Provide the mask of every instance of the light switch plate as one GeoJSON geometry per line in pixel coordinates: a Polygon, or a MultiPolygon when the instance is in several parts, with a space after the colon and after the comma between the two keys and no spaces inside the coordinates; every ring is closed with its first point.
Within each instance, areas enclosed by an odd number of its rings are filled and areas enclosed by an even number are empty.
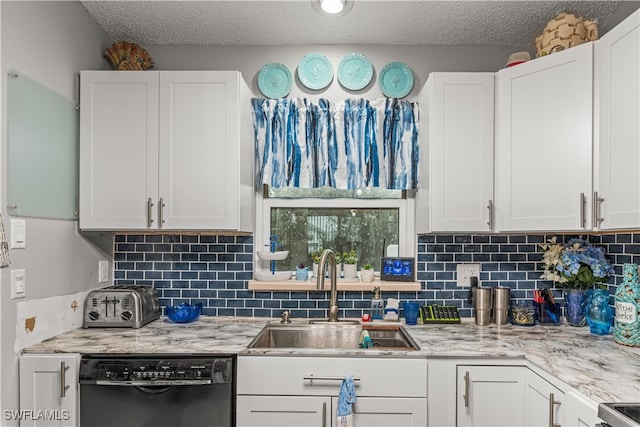
{"type": "Polygon", "coordinates": [[[16,269],[11,271],[11,299],[24,298],[26,294],[26,280],[25,269],[16,269]]]}
{"type": "Polygon", "coordinates": [[[467,264],[457,264],[457,272],[456,276],[457,280],[457,287],[468,287],[471,285],[470,281],[470,277],[474,276],[479,278],[480,266],[476,263],[471,263],[467,264]]]}
{"type": "Polygon", "coordinates": [[[98,274],[98,282],[100,283],[104,283],[108,281],[109,277],[109,262],[106,260],[101,260],[103,261],[99,261],[98,274]]]}
{"type": "Polygon", "coordinates": [[[26,221],[22,219],[11,219],[11,229],[10,248],[15,249],[22,248],[26,248],[26,221]]]}

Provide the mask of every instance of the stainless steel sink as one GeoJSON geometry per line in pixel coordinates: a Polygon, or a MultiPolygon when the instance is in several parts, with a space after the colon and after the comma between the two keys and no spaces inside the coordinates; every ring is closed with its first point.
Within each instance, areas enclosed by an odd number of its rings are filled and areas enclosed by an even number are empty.
{"type": "Polygon", "coordinates": [[[267,324],[248,346],[250,348],[297,348],[326,349],[358,349],[360,336],[364,328],[368,331],[375,349],[416,350],[420,348],[402,326],[397,324],[371,324],[363,325],[353,322],[341,321],[333,322],[289,324],[281,324],[277,323],[267,324]]]}
{"type": "Polygon", "coordinates": [[[640,426],[640,402],[634,402],[630,403],[600,403],[598,410],[598,417],[614,427],[622,426],[627,427],[631,427],[640,426]]]}

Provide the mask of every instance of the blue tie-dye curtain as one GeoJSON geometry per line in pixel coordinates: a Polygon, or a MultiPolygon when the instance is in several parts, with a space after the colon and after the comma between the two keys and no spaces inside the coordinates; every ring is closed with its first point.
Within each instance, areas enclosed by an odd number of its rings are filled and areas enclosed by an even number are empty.
{"type": "Polygon", "coordinates": [[[310,188],[329,187],[341,189],[353,189],[365,187],[377,187],[389,189],[416,189],[418,179],[418,105],[396,99],[381,99],[373,101],[362,99],[349,99],[336,103],[321,98],[316,104],[307,99],[291,99],[252,99],[253,107],[257,189],[264,184],[277,188],[288,187],[310,188]]]}

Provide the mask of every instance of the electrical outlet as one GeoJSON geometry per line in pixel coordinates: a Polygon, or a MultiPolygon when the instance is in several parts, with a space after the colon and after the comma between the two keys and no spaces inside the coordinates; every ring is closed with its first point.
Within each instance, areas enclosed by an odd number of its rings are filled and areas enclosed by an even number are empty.
{"type": "Polygon", "coordinates": [[[26,294],[26,280],[25,269],[16,269],[11,271],[11,299],[24,298],[26,294]]]}
{"type": "Polygon", "coordinates": [[[457,264],[457,287],[470,287],[470,277],[474,276],[479,278],[480,267],[479,264],[468,264],[457,264]]]}
{"type": "Polygon", "coordinates": [[[98,283],[103,283],[108,282],[109,278],[109,262],[106,260],[101,260],[103,261],[99,261],[98,276],[98,283]]]}

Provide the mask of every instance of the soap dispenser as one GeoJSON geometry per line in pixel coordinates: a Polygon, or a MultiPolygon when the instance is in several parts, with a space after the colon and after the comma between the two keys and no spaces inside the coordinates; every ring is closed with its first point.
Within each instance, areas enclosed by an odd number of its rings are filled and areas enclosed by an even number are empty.
{"type": "Polygon", "coordinates": [[[383,316],[384,302],[381,296],[379,287],[374,287],[373,293],[373,297],[371,301],[371,320],[382,320],[383,316]]]}

